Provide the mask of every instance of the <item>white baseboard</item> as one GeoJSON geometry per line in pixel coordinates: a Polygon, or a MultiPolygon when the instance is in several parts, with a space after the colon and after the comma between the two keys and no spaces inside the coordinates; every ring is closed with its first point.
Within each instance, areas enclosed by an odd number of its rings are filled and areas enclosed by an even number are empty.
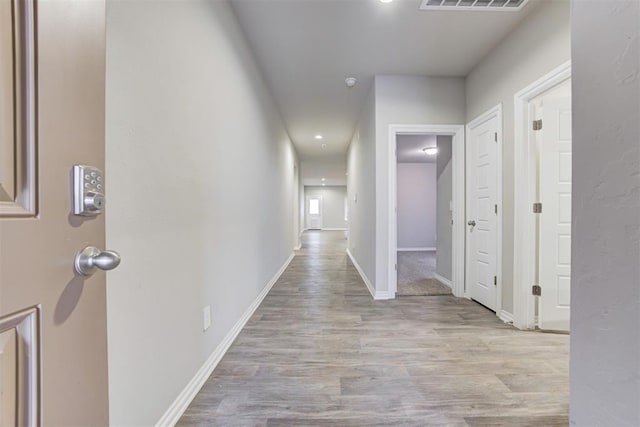
{"type": "Polygon", "coordinates": [[[320,230],[325,231],[346,231],[349,229],[345,228],[323,228],[320,230]]]}
{"type": "Polygon", "coordinates": [[[302,248],[302,244],[300,244],[296,246],[295,245],[294,250],[300,250],[302,248]]]}
{"type": "Polygon", "coordinates": [[[414,248],[397,248],[397,251],[400,252],[419,251],[436,251],[436,248],[434,247],[418,247],[414,248]]]}
{"type": "Polygon", "coordinates": [[[394,299],[395,295],[392,297],[388,291],[376,291],[371,283],[369,279],[352,254],[348,248],[346,252],[365,284],[370,293],[375,300],[381,300],[394,299]]]}
{"type": "Polygon", "coordinates": [[[435,272],[434,277],[435,279],[444,285],[450,288],[451,289],[453,289],[453,285],[451,281],[440,275],[436,273],[435,272]]]}
{"type": "Polygon", "coordinates": [[[505,311],[506,310],[501,310],[498,316],[504,323],[509,323],[513,324],[514,320],[513,314],[510,313],[505,311]]]}
{"type": "Polygon", "coordinates": [[[157,427],[174,426],[178,421],[230,347],[240,332],[259,306],[295,256],[293,252],[240,318],[205,362],[156,424],[157,427]]]}

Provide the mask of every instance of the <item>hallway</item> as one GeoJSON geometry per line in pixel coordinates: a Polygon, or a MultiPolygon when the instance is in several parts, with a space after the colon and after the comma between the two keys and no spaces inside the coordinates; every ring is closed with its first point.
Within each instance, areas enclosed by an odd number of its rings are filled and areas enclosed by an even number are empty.
{"type": "Polygon", "coordinates": [[[384,302],[374,302],[345,253],[345,241],[343,232],[306,232],[303,246],[239,336],[187,410],[178,425],[290,426],[313,425],[355,426],[410,425],[484,426],[489,425],[528,426],[568,425],[568,336],[519,331],[500,322],[493,314],[474,302],[449,296],[407,298],[384,302]]]}

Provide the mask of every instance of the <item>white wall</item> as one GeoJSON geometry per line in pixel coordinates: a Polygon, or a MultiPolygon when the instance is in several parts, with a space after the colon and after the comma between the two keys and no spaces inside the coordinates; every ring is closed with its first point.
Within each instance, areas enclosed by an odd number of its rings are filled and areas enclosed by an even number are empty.
{"type": "Polygon", "coordinates": [[[375,123],[375,87],[372,87],[364,105],[347,153],[347,183],[349,210],[348,237],[349,235],[348,246],[350,252],[363,271],[368,281],[373,285],[375,277],[376,229],[375,217],[376,203],[376,189],[375,152],[376,148],[375,123]]]}
{"type": "Polygon", "coordinates": [[[106,222],[108,247],[119,251],[123,260],[119,268],[108,275],[108,309],[110,421],[113,425],[154,425],[290,255],[294,244],[294,166],[297,158],[275,106],[227,1],[160,2],[114,1],[107,2],[107,155],[106,168],[108,203],[106,222]],[[203,333],[202,308],[211,305],[212,327],[203,333]]]}
{"type": "Polygon", "coordinates": [[[347,196],[347,186],[305,186],[305,201],[307,196],[322,196],[322,215],[323,219],[322,224],[322,229],[347,229],[347,221],[345,221],[345,200],[347,196]]]}
{"type": "Polygon", "coordinates": [[[375,287],[377,292],[388,292],[389,210],[389,145],[396,141],[389,141],[389,124],[465,124],[465,108],[464,79],[458,78],[389,75],[375,77],[375,103],[376,153],[375,162],[376,174],[375,178],[376,206],[375,212],[367,212],[369,219],[374,218],[376,225],[375,287]]]}
{"type": "Polygon", "coordinates": [[[502,102],[503,116],[503,240],[502,302],[504,310],[513,314],[513,265],[514,231],[513,226],[514,204],[514,185],[515,173],[513,169],[514,159],[514,96],[518,91],[570,59],[570,19],[569,0],[543,1],[511,34],[476,66],[466,79],[466,121],[469,122],[484,112],[502,102]]]}
{"type": "Polygon", "coordinates": [[[437,145],[438,149],[437,162],[437,183],[436,222],[437,232],[436,273],[441,276],[451,281],[452,280],[453,238],[453,232],[451,204],[453,196],[452,167],[452,136],[437,136],[437,145]]]}
{"type": "Polygon", "coordinates": [[[425,248],[436,248],[436,163],[397,163],[397,245],[398,249],[425,248]]]}
{"type": "Polygon", "coordinates": [[[572,258],[571,297],[570,424],[577,426],[640,426],[640,125],[640,3],[636,1],[578,0],[572,2],[573,132],[572,258]]]}

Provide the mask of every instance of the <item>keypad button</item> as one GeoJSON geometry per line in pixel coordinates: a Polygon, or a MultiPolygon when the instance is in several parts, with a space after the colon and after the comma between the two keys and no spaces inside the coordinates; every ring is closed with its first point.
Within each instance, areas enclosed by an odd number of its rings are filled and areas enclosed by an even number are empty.
{"type": "Polygon", "coordinates": [[[97,189],[100,190],[102,189],[102,185],[101,184],[97,184],[97,189]]]}
{"type": "Polygon", "coordinates": [[[100,176],[98,176],[97,179],[98,182],[101,182],[102,181],[102,177],[100,176]]]}
{"type": "Polygon", "coordinates": [[[97,174],[95,172],[91,172],[90,176],[95,178],[97,174]]]}

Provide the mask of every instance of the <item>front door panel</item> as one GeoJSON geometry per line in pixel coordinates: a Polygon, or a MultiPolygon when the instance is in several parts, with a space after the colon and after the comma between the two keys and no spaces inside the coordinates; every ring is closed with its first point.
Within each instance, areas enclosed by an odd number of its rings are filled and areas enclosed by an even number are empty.
{"type": "Polygon", "coordinates": [[[0,319],[39,305],[41,364],[41,417],[44,425],[72,426],[108,425],[108,403],[105,275],[101,271],[87,279],[73,272],[74,255],[87,244],[104,248],[105,232],[103,215],[91,218],[78,217],[72,214],[71,185],[73,164],[85,164],[104,169],[105,75],[105,3],[100,0],[86,1],[37,1],[36,9],[37,75],[36,79],[38,99],[35,120],[37,124],[37,214],[22,218],[0,217],[0,319]]]}

